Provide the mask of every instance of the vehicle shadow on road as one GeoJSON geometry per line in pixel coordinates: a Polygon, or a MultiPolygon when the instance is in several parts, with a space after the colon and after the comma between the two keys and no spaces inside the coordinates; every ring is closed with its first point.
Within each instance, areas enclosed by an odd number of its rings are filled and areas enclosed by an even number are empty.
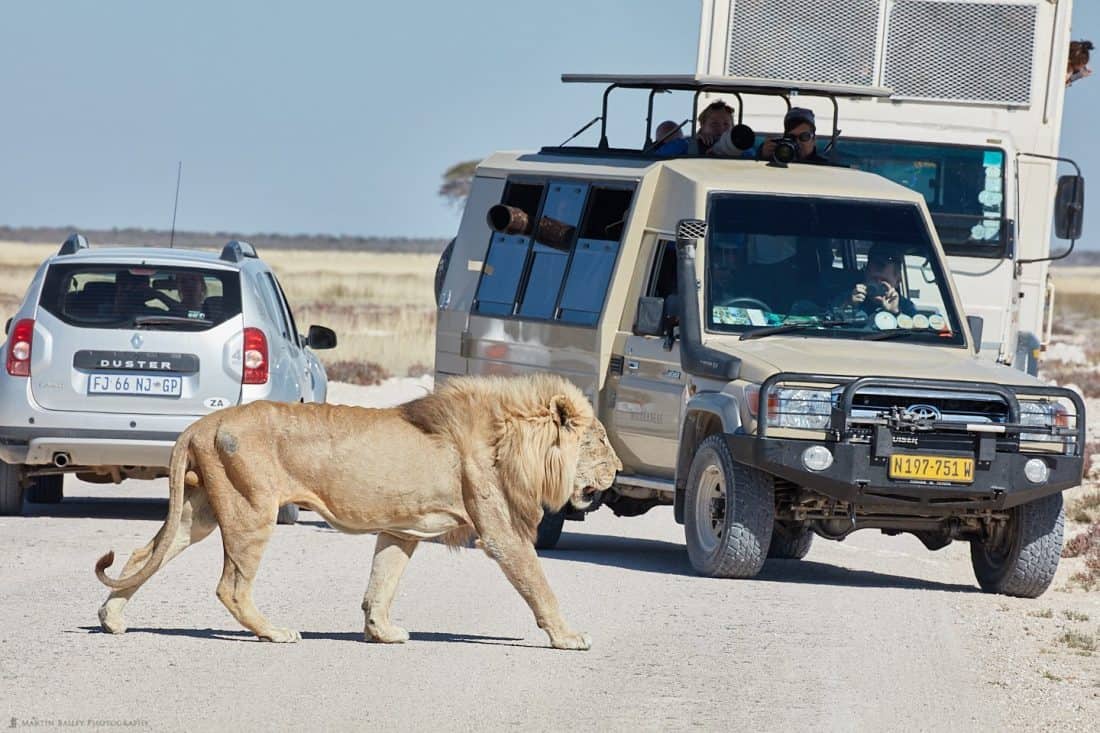
{"type": "Polygon", "coordinates": [[[44,504],[25,502],[23,508],[23,517],[88,518],[113,519],[165,520],[168,509],[168,499],[135,497],[125,498],[109,498],[80,497],[67,499],[55,504],[44,504]]]}
{"type": "MultiPolygon", "coordinates": [[[[555,550],[540,550],[540,556],[566,561],[588,563],[654,573],[685,575],[696,575],[690,564],[685,547],[681,544],[659,540],[640,539],[594,534],[564,533],[555,550]]],[[[974,593],[979,592],[976,586],[946,583],[920,578],[853,569],[807,560],[769,560],[753,581],[855,587],[913,589],[974,593]]]]}

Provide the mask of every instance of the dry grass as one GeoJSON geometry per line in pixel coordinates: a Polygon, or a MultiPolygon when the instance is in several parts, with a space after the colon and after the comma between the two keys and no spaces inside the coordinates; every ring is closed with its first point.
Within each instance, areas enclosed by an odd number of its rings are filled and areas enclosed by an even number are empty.
{"type": "MultiPolygon", "coordinates": [[[[270,250],[259,254],[272,266],[286,292],[300,329],[305,332],[310,324],[326,325],[337,332],[338,347],[317,353],[327,366],[343,362],[360,364],[365,379],[369,364],[374,364],[377,372],[398,375],[431,373],[434,360],[435,307],[433,285],[437,255],[333,251],[270,250]]],[[[58,246],[0,242],[0,313],[4,320],[15,311],[38,264],[56,251],[58,246]]],[[[336,368],[346,374],[358,373],[344,365],[336,368]]]]}
{"type": "Polygon", "coordinates": [[[1069,648],[1084,654],[1089,655],[1098,649],[1098,644],[1097,639],[1095,635],[1071,630],[1066,632],[1056,640],[1060,643],[1063,644],[1069,648]]]}

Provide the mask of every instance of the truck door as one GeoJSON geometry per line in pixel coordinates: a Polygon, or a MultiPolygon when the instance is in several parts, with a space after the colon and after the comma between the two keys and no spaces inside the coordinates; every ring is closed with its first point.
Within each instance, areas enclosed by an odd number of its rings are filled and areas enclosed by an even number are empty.
{"type": "MultiPolygon", "coordinates": [[[[672,478],[676,460],[681,416],[685,402],[685,378],[681,367],[679,342],[667,338],[629,334],[624,341],[623,353],[613,355],[611,402],[609,416],[614,426],[613,434],[618,438],[616,450],[625,452],[623,462],[648,475],[672,478]]],[[[660,239],[650,249],[652,262],[644,295],[667,298],[676,294],[676,256],[674,242],[669,239],[660,239]]]]}

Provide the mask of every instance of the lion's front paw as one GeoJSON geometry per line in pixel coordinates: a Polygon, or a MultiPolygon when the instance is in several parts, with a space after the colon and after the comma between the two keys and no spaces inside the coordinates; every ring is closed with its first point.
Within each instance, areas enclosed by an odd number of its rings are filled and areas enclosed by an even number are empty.
{"type": "Polygon", "coordinates": [[[403,643],[409,640],[409,633],[404,629],[397,626],[391,625],[367,624],[365,631],[365,640],[369,642],[386,643],[403,643]]]}
{"type": "Polygon", "coordinates": [[[106,604],[105,605],[100,608],[98,612],[101,628],[108,633],[117,634],[123,634],[127,631],[127,627],[120,613],[112,613],[106,604]]]}
{"type": "Polygon", "coordinates": [[[585,651],[590,649],[592,644],[591,639],[586,633],[570,633],[566,634],[558,634],[551,637],[551,643],[554,648],[566,650],[578,650],[585,651]]]}
{"type": "Polygon", "coordinates": [[[273,628],[266,634],[259,635],[259,638],[264,641],[268,641],[278,643],[293,643],[301,640],[301,634],[296,630],[285,628],[273,628]]]}

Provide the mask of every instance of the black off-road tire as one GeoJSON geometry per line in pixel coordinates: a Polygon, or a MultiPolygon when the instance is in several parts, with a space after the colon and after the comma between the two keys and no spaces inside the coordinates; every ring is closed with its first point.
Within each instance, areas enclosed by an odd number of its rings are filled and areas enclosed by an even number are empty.
{"type": "Polygon", "coordinates": [[[57,504],[63,500],[63,484],[64,476],[60,474],[35,477],[26,491],[26,500],[31,503],[48,504],[57,504]]]}
{"type": "Polygon", "coordinates": [[[297,523],[299,515],[299,507],[295,504],[291,503],[280,507],[277,517],[277,524],[292,525],[297,523]]]}
{"type": "Polygon", "coordinates": [[[775,520],[774,481],[770,475],[734,461],[724,436],[716,434],[705,438],[696,449],[687,480],[685,507],[685,534],[689,559],[696,572],[708,577],[747,578],[758,575],[768,554],[775,520]]]}
{"type": "Polygon", "coordinates": [[[986,592],[1028,598],[1037,598],[1047,590],[1056,573],[1063,545],[1064,514],[1062,493],[1055,493],[1012,509],[1009,524],[1005,531],[1005,539],[1000,547],[992,548],[987,544],[976,540],[971,542],[972,565],[980,587],[986,592]]]}
{"type": "Polygon", "coordinates": [[[564,510],[555,513],[545,512],[543,517],[538,527],[535,543],[535,548],[539,550],[548,549],[553,549],[557,544],[560,539],[562,533],[565,520],[565,508],[564,510]]]}
{"type": "Polygon", "coordinates": [[[775,523],[768,552],[768,559],[784,559],[799,560],[804,558],[808,553],[811,547],[814,535],[812,529],[807,526],[792,525],[786,525],[782,523],[775,523]]]}
{"type": "Polygon", "coordinates": [[[18,516],[22,514],[24,491],[20,484],[20,466],[6,463],[0,460],[0,515],[18,516]]]}

